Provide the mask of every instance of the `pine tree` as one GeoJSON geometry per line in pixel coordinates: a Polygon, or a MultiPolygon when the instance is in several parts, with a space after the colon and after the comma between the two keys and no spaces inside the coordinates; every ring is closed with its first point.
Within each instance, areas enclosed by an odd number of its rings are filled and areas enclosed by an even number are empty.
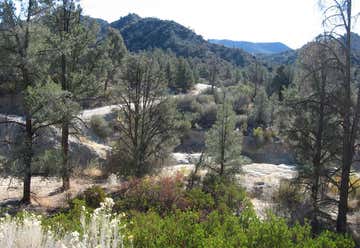
{"type": "Polygon", "coordinates": [[[166,95],[166,88],[167,84],[164,78],[164,74],[156,60],[144,54],[129,56],[126,60],[118,81],[117,101],[122,103],[120,111],[118,113],[118,121],[116,127],[120,130],[119,140],[117,144],[114,148],[113,158],[111,163],[116,171],[126,175],[133,175],[140,177],[148,173],[167,156],[176,136],[178,128],[178,119],[173,102],[166,95]]]}
{"type": "MultiPolygon", "coordinates": [[[[62,116],[61,133],[62,161],[62,169],[63,189],[66,190],[70,188],[70,180],[71,168],[69,158],[69,140],[70,130],[76,123],[80,107],[85,105],[92,101],[96,100],[99,92],[103,92],[102,82],[106,81],[106,64],[107,46],[106,42],[99,41],[97,36],[99,31],[97,25],[81,15],[81,8],[77,5],[75,0],[55,0],[50,2],[52,11],[47,18],[47,25],[51,32],[48,39],[51,44],[53,60],[51,66],[51,71],[52,79],[61,86],[62,90],[69,92],[70,98],[74,105],[79,104],[78,108],[69,109],[66,115],[62,116]]],[[[121,41],[115,34],[109,37],[121,41]]]]}
{"type": "MultiPolygon", "coordinates": [[[[63,105],[58,103],[64,102],[66,106],[66,93],[57,87],[47,78],[48,63],[48,56],[44,51],[48,51],[45,35],[48,31],[42,24],[40,19],[46,8],[42,1],[30,0],[25,2],[16,2],[22,7],[18,10],[15,3],[11,1],[3,1],[0,5],[0,18],[2,27],[0,32],[2,40],[0,50],[10,56],[1,59],[0,65],[5,65],[6,72],[9,72],[8,68],[12,66],[12,74],[11,81],[24,97],[23,105],[24,115],[24,121],[16,120],[5,117],[0,123],[7,124],[16,124],[23,128],[24,132],[21,138],[22,142],[18,142],[21,146],[18,160],[22,169],[24,183],[22,203],[30,204],[32,168],[36,138],[39,134],[40,129],[50,126],[58,122],[58,114],[63,105]]],[[[5,67],[1,66],[1,70],[5,67]]]]}
{"type": "Polygon", "coordinates": [[[206,137],[206,153],[207,157],[206,162],[208,167],[216,172],[221,176],[228,176],[233,171],[230,169],[236,169],[239,164],[238,158],[239,158],[241,150],[241,136],[239,131],[235,130],[235,114],[232,108],[232,104],[230,100],[226,98],[226,94],[223,88],[222,104],[218,106],[217,120],[211,129],[207,132],[206,137]]]}

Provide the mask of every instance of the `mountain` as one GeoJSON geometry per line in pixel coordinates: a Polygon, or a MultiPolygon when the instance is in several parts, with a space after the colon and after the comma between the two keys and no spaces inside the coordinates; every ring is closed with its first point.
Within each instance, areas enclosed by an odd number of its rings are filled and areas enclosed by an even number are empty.
{"type": "Polygon", "coordinates": [[[130,14],[110,24],[110,26],[119,30],[129,51],[135,52],[157,48],[174,52],[177,56],[190,57],[197,57],[203,59],[207,59],[215,57],[225,60],[238,66],[244,66],[250,63],[252,56],[241,49],[233,49],[208,42],[191,30],[173,21],[165,20],[161,20],[157,18],[142,18],[135,14],[130,14]]]}
{"type": "Polygon", "coordinates": [[[224,40],[212,39],[207,40],[211,43],[215,44],[222,45],[229,48],[239,48],[244,50],[249,53],[254,54],[271,54],[280,53],[288,51],[293,49],[280,42],[262,42],[258,43],[243,41],[235,41],[223,39],[224,40]]]}
{"type": "Polygon", "coordinates": [[[257,56],[256,57],[269,64],[278,65],[290,65],[294,64],[298,56],[299,51],[300,49],[298,50],[289,50],[284,52],[271,54],[257,54],[257,56]]]}

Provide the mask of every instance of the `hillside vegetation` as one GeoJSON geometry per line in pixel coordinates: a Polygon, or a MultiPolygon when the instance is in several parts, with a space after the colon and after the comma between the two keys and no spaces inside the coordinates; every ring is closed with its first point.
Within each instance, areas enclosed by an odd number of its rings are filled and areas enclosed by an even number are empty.
{"type": "Polygon", "coordinates": [[[360,132],[360,93],[358,53],[359,37],[352,32],[351,0],[328,1],[324,19],[329,30],[295,51],[291,50],[272,54],[253,55],[243,50],[210,43],[191,30],[173,21],[154,18],[142,18],[132,13],[110,24],[102,20],[84,16],[77,0],[42,1],[38,0],[14,1],[2,0],[0,7],[0,247],[222,247],[281,248],[296,247],[347,248],[359,246],[360,182],[359,150],[360,132]]]}

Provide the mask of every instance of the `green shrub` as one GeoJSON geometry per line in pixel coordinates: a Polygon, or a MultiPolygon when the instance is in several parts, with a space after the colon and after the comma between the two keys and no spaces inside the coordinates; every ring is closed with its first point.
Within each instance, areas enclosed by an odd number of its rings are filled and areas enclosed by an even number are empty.
{"type": "Polygon", "coordinates": [[[259,145],[259,146],[264,144],[265,140],[264,135],[264,131],[262,127],[258,127],[253,129],[253,136],[255,139],[256,144],[259,145]]]}
{"type": "Polygon", "coordinates": [[[304,194],[302,193],[301,188],[299,185],[295,184],[288,180],[284,179],[280,181],[280,183],[279,188],[274,192],[272,197],[274,202],[278,204],[278,208],[276,211],[278,215],[285,216],[291,215],[291,213],[295,213],[295,212],[299,213],[301,212],[299,208],[301,208],[305,202],[304,194]]]}
{"type": "Polygon", "coordinates": [[[202,105],[214,103],[214,99],[213,95],[209,95],[201,94],[199,95],[198,95],[196,99],[198,103],[202,105]]]}
{"type": "Polygon", "coordinates": [[[80,220],[81,214],[84,207],[86,207],[86,204],[84,200],[76,199],[75,199],[71,201],[70,205],[70,209],[65,211],[60,212],[47,218],[43,218],[42,220],[42,224],[45,228],[49,228],[52,230],[56,230],[57,233],[59,237],[63,236],[68,232],[76,231],[80,233],[81,235],[81,229],[82,231],[80,220]]]}
{"type": "Polygon", "coordinates": [[[203,211],[205,210],[209,212],[210,211],[214,209],[215,205],[214,200],[210,194],[206,193],[199,188],[194,188],[186,192],[186,200],[187,198],[189,204],[189,208],[191,208],[191,210],[198,211],[203,211]]]}
{"type": "Polygon", "coordinates": [[[354,248],[354,243],[350,238],[330,232],[325,232],[321,234],[316,238],[312,238],[311,229],[308,224],[302,226],[298,224],[290,228],[283,219],[272,216],[263,221],[253,216],[252,218],[240,216],[236,216],[231,213],[222,213],[218,211],[214,211],[205,217],[196,212],[190,211],[177,211],[163,218],[155,212],[141,213],[133,213],[132,224],[129,225],[129,232],[134,236],[133,247],[220,247],[267,248],[271,247],[286,248],[306,248],[310,247],[319,248],[329,247],[354,248]]]}
{"type": "Polygon", "coordinates": [[[188,112],[191,113],[197,113],[201,111],[201,105],[197,102],[195,97],[193,96],[181,96],[183,97],[178,97],[176,100],[176,107],[179,112],[184,113],[188,112]]]}
{"type": "Polygon", "coordinates": [[[236,119],[235,127],[240,129],[245,130],[247,129],[248,116],[246,115],[238,115],[237,114],[236,119]]]}
{"type": "Polygon", "coordinates": [[[97,208],[101,205],[99,204],[104,201],[106,196],[106,195],[103,189],[99,186],[93,186],[93,187],[86,189],[79,197],[79,199],[83,199],[88,207],[93,208],[97,208]]]}
{"type": "Polygon", "coordinates": [[[130,230],[129,231],[134,237],[133,245],[140,248],[144,247],[151,248],[164,248],[187,247],[205,247],[204,239],[206,239],[204,230],[200,223],[200,217],[197,213],[189,211],[183,212],[178,211],[173,214],[162,218],[157,213],[151,212],[146,214],[140,213],[134,213],[133,224],[129,226],[130,230]]]}
{"type": "Polygon", "coordinates": [[[90,121],[90,127],[92,131],[93,131],[95,135],[102,139],[106,139],[110,135],[112,130],[111,129],[108,124],[103,117],[99,116],[93,116],[90,121]]]}
{"type": "Polygon", "coordinates": [[[252,208],[250,201],[246,197],[246,193],[244,189],[234,181],[228,178],[223,178],[215,174],[207,174],[203,181],[203,191],[207,193],[211,194],[214,199],[216,208],[223,211],[229,211],[238,213],[248,208],[252,208]]]}
{"type": "Polygon", "coordinates": [[[217,116],[217,105],[215,104],[211,104],[203,106],[199,114],[196,118],[196,123],[202,127],[207,129],[213,127],[211,126],[215,123],[217,116]]]}

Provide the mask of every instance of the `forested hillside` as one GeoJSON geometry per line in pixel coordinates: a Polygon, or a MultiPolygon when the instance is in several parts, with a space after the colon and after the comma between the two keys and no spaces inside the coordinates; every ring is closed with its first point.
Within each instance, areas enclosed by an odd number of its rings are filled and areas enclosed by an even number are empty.
{"type": "Polygon", "coordinates": [[[173,21],[141,17],[132,13],[112,23],[84,15],[81,2],[74,0],[32,0],[20,1],[2,0],[0,7],[0,247],[210,247],[295,247],[356,247],[360,245],[360,168],[359,164],[360,119],[359,36],[353,32],[351,23],[353,19],[351,0],[329,1],[323,19],[329,29],[297,50],[252,55],[244,50],[210,43],[191,30],[173,21]]]}
{"type": "Polygon", "coordinates": [[[155,18],[142,18],[133,13],[110,24],[113,27],[119,30],[122,35],[127,46],[130,51],[139,51],[160,48],[164,50],[169,50],[173,52],[178,56],[189,57],[197,57],[203,59],[208,59],[214,56],[232,63],[237,66],[243,66],[248,65],[251,59],[251,56],[242,50],[229,49],[224,47],[209,43],[200,36],[196,34],[191,30],[173,21],[162,20],[155,18]]]}

